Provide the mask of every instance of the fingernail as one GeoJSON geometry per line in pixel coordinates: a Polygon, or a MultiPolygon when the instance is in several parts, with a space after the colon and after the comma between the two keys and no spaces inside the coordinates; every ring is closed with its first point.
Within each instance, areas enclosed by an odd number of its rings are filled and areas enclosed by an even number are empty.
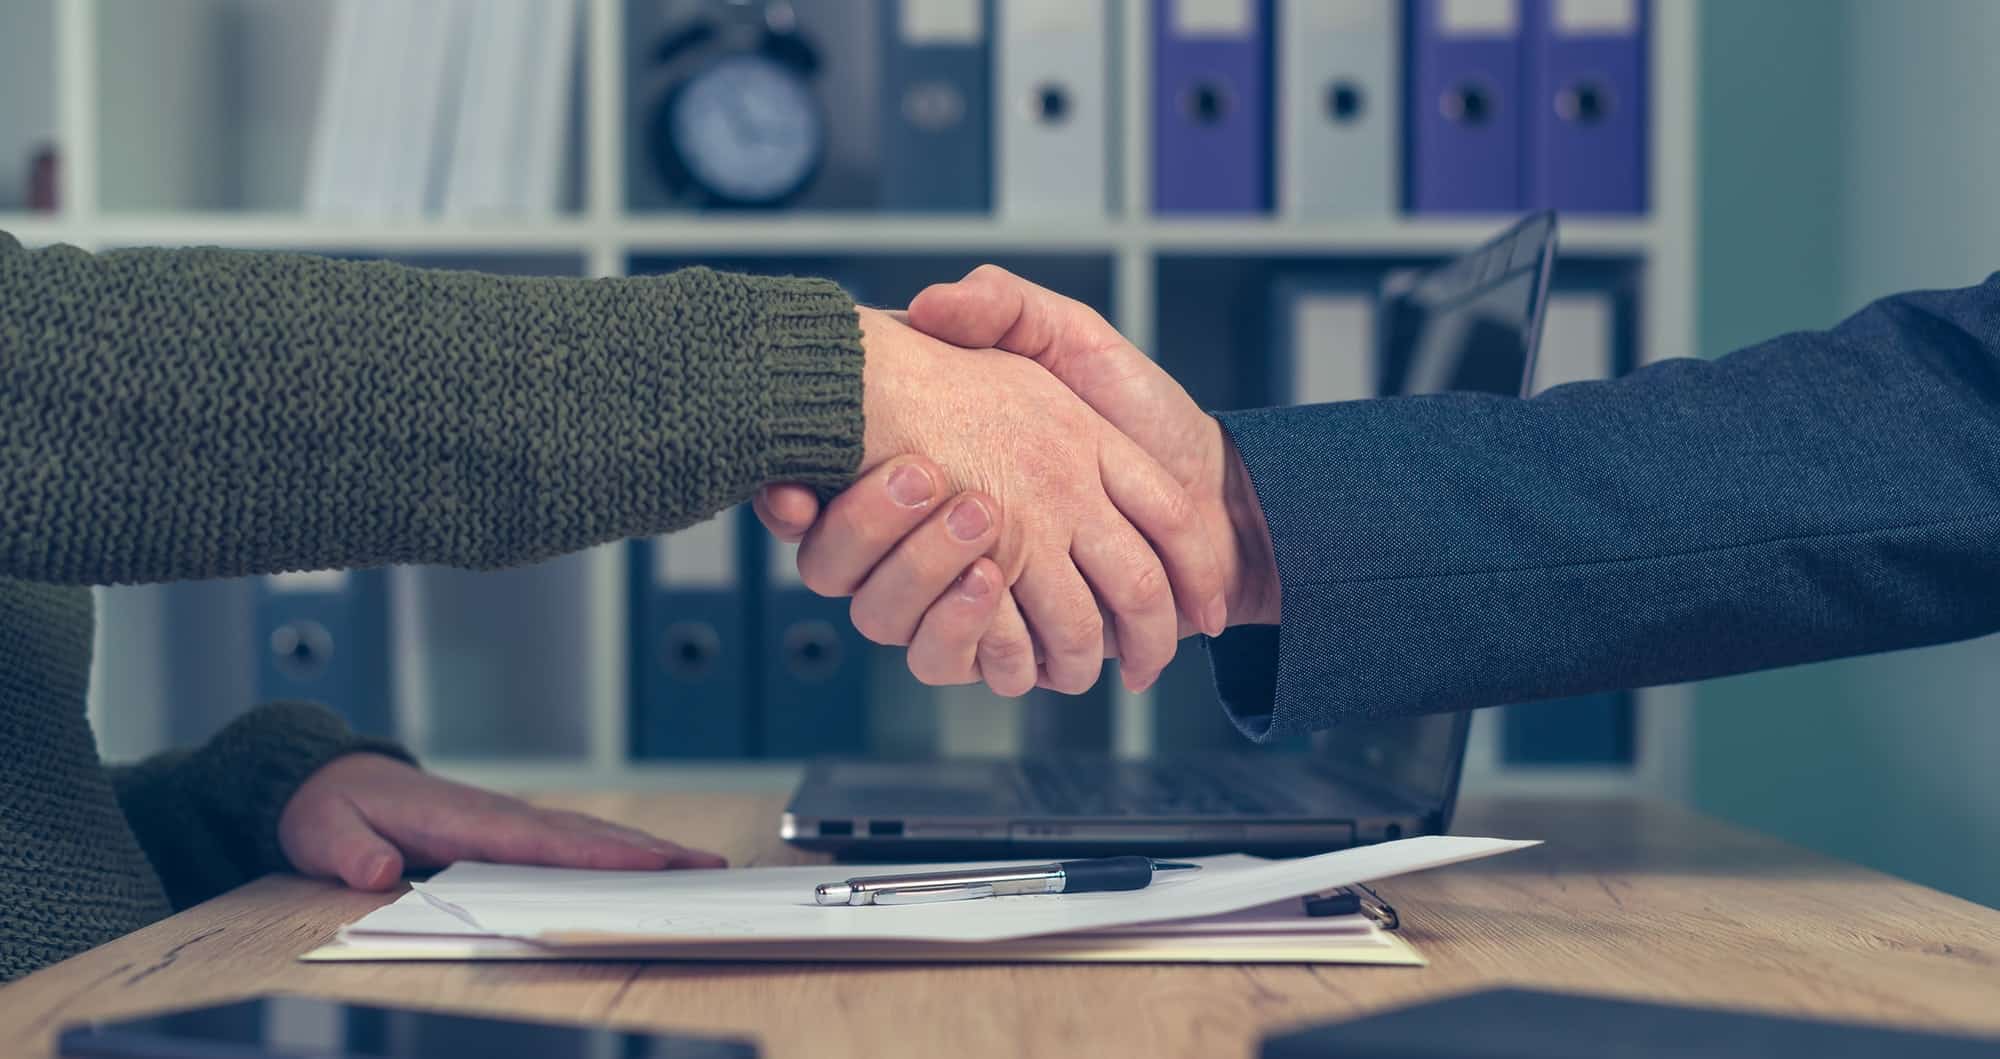
{"type": "Polygon", "coordinates": [[[930,475],[921,467],[913,464],[901,467],[892,473],[888,483],[888,490],[893,500],[902,507],[918,507],[930,500],[935,492],[930,475]]]}
{"type": "Polygon", "coordinates": [[[369,859],[364,865],[361,877],[372,885],[378,885],[389,880],[384,879],[385,874],[390,870],[392,858],[388,853],[378,853],[369,859]]]}
{"type": "Polygon", "coordinates": [[[947,526],[952,536],[961,541],[973,541],[983,535],[990,526],[990,518],[983,504],[975,498],[968,497],[960,502],[947,517],[947,526]]]}
{"type": "Polygon", "coordinates": [[[1204,611],[1204,626],[1206,634],[1212,637],[1222,635],[1227,627],[1227,605],[1223,598],[1218,596],[1209,602],[1204,611]]]}
{"type": "Polygon", "coordinates": [[[967,570],[956,580],[955,587],[960,597],[966,600],[976,602],[988,596],[992,589],[987,579],[975,570],[967,570]]]}

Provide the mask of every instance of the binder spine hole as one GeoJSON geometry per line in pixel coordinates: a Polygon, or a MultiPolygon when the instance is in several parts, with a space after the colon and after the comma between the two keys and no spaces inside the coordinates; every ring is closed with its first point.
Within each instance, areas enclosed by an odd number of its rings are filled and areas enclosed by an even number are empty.
{"type": "Polygon", "coordinates": [[[1484,125],[1492,116],[1495,106],[1492,92],[1485,85],[1475,82],[1465,82],[1448,89],[1440,100],[1440,111],[1447,120],[1457,123],[1472,126],[1484,125]]]}
{"type": "Polygon", "coordinates": [[[1331,84],[1327,96],[1327,108],[1330,117],[1335,124],[1352,124],[1363,115],[1366,99],[1363,88],[1354,82],[1342,80],[1331,84]]]}
{"type": "Polygon", "coordinates": [[[1223,121],[1232,109],[1233,100],[1228,86],[1220,81],[1204,80],[1193,86],[1183,97],[1183,109],[1192,120],[1203,125],[1215,125],[1223,121]]]}
{"type": "Polygon", "coordinates": [[[1602,121],[1610,110],[1611,94],[1606,87],[1597,83],[1587,81],[1565,87],[1557,93],[1553,106],[1558,117],[1565,121],[1588,125],[1602,121]]]}
{"type": "Polygon", "coordinates": [[[1062,84],[1051,82],[1038,86],[1033,101],[1034,116],[1043,123],[1049,125],[1059,125],[1067,121],[1072,109],[1069,91],[1062,84]]]}

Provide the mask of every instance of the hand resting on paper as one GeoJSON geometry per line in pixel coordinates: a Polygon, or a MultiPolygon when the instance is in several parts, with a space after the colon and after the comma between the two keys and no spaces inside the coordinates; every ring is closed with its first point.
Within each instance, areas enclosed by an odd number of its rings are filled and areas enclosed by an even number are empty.
{"type": "Polygon", "coordinates": [[[354,753],[335,759],[311,775],[288,800],[279,821],[279,843],[289,863],[303,875],[340,880],[355,889],[381,891],[396,885],[406,870],[438,868],[460,860],[579,868],[639,870],[724,867],[724,858],[582,814],[535,807],[521,800],[448,781],[381,754],[354,753]]]}

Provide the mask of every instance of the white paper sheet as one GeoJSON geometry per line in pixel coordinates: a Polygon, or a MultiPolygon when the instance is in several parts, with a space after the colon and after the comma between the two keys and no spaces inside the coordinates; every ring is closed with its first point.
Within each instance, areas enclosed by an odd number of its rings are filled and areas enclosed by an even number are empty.
{"type": "Polygon", "coordinates": [[[1144,891],[1003,898],[910,906],[820,907],[811,900],[815,884],[859,874],[958,867],[930,865],[885,868],[818,866],[654,873],[587,871],[468,863],[456,865],[348,928],[356,932],[392,932],[414,925],[413,897],[449,915],[422,915],[424,924],[454,919],[470,933],[521,939],[584,934],[709,943],[739,942],[873,940],[974,942],[1096,931],[1133,924],[1214,916],[1271,904],[1337,886],[1373,881],[1531,846],[1536,842],[1451,836],[1427,836],[1285,861],[1265,861],[1241,855],[1201,858],[1201,872],[1166,873],[1144,891]]]}

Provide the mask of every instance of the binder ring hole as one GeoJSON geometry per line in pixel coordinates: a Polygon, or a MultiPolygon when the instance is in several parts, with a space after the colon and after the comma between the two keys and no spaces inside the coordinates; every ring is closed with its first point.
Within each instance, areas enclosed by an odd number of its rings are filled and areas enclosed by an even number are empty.
{"type": "Polygon", "coordinates": [[[698,679],[712,672],[722,654],[721,640],[715,630],[707,624],[694,622],[676,622],[666,629],[661,642],[661,661],[668,672],[678,679],[698,679]]]}
{"type": "Polygon", "coordinates": [[[1440,111],[1448,121],[1473,126],[1485,125],[1493,115],[1495,105],[1491,91],[1485,85],[1475,82],[1468,82],[1448,88],[1440,100],[1440,111]]]}
{"type": "Polygon", "coordinates": [[[1069,92],[1065,85],[1055,82],[1047,82],[1037,88],[1031,101],[1032,116],[1046,124],[1061,124],[1068,120],[1073,107],[1069,92]]]}
{"type": "Polygon", "coordinates": [[[931,81],[912,85],[904,95],[901,104],[903,116],[913,127],[934,133],[958,126],[966,116],[967,104],[964,96],[955,85],[943,81],[931,81]]]}
{"type": "Polygon", "coordinates": [[[1554,101],[1555,112],[1562,120],[1586,125],[1599,123],[1608,114],[1612,102],[1609,90],[1600,83],[1587,81],[1565,87],[1556,94],[1554,101]]]}
{"type": "Polygon", "coordinates": [[[309,680],[322,674],[331,663],[334,647],[332,635],[323,624],[310,620],[300,620],[281,625],[271,632],[269,642],[276,670],[282,675],[292,680],[309,680]]]}
{"type": "Polygon", "coordinates": [[[1362,116],[1365,104],[1365,94],[1360,85],[1350,81],[1335,81],[1328,90],[1326,102],[1328,113],[1335,124],[1351,124],[1362,116]]]}
{"type": "Polygon", "coordinates": [[[1198,82],[1183,95],[1182,103],[1184,112],[1198,124],[1207,125],[1219,124],[1233,108],[1233,98],[1226,84],[1220,81],[1204,80],[1198,82]]]}
{"type": "Polygon", "coordinates": [[[784,662],[793,675],[800,680],[819,681],[832,677],[841,665],[843,651],[837,630],[826,621],[806,621],[789,626],[785,631],[783,639],[784,662]]]}

